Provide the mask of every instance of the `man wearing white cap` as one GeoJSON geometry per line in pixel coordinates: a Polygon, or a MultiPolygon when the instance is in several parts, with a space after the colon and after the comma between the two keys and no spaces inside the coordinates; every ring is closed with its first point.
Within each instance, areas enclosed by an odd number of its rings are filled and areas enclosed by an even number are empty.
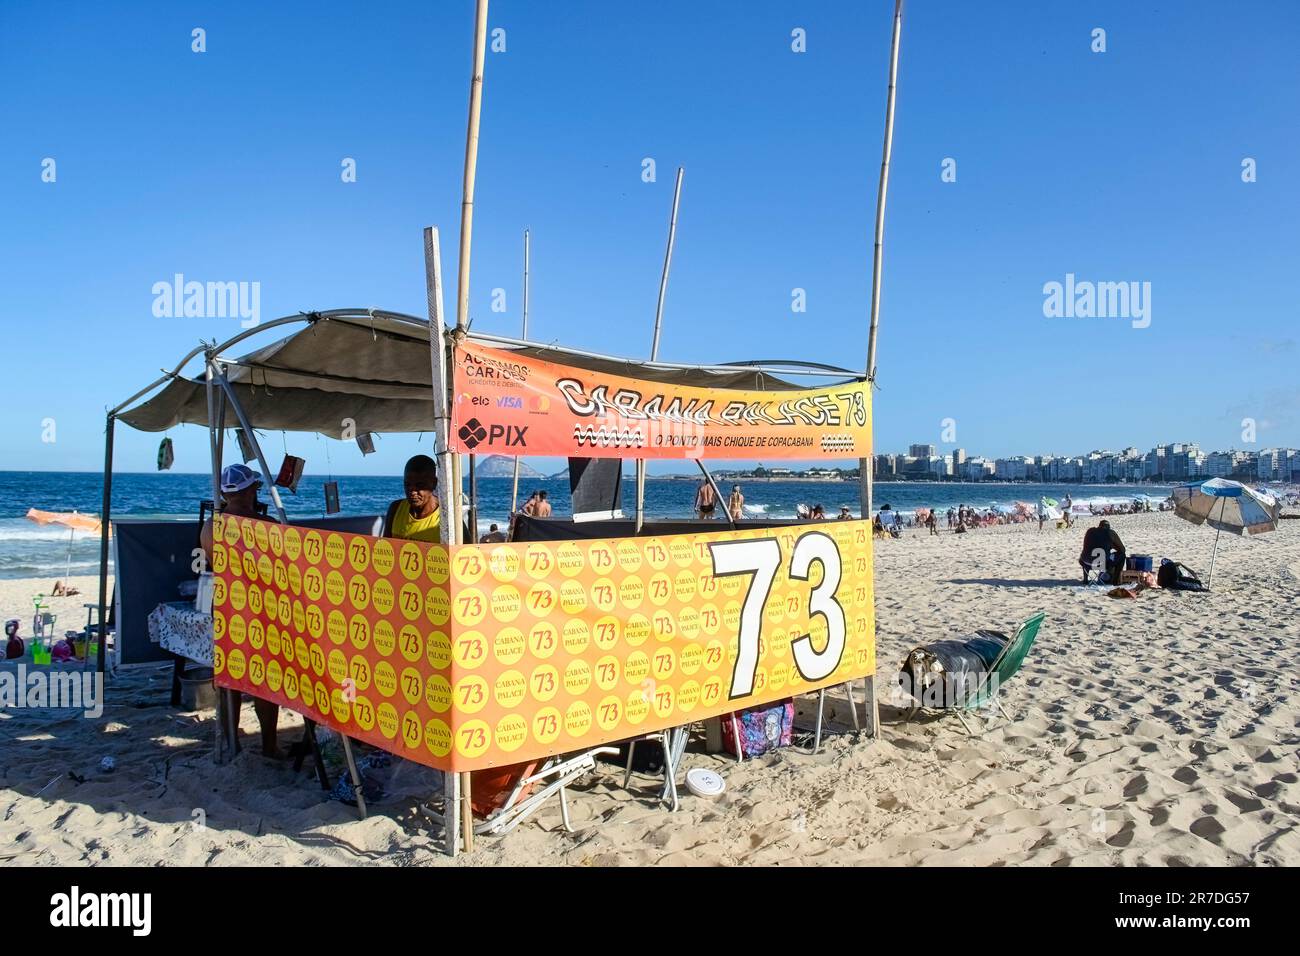
{"type": "MultiPolygon", "coordinates": [[[[246,517],[263,517],[258,496],[258,489],[263,485],[256,473],[245,464],[232,464],[221,471],[220,482],[222,498],[218,511],[228,515],[246,517]]],[[[263,755],[269,757],[282,757],[277,744],[278,704],[253,697],[254,707],[261,729],[263,755]]],[[[201,543],[210,567],[212,557],[213,535],[211,518],[201,530],[201,543]]],[[[242,695],[237,691],[231,691],[232,704],[237,714],[242,704],[242,695]]]]}

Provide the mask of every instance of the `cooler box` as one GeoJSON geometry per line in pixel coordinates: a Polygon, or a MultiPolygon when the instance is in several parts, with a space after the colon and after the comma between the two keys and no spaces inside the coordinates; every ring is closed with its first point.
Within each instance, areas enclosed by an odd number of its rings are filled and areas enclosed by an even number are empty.
{"type": "Polygon", "coordinates": [[[1144,555],[1134,555],[1127,558],[1127,569],[1140,572],[1153,572],[1153,557],[1144,555]]]}

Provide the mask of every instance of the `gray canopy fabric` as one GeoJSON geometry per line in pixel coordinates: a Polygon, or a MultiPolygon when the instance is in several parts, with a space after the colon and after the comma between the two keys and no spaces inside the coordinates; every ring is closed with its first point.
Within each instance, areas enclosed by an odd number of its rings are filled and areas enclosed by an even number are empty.
{"type": "MultiPolygon", "coordinates": [[[[285,338],[238,358],[217,356],[250,422],[259,429],[312,432],[342,439],[350,419],[352,433],[428,431],[433,427],[432,379],[428,321],[395,313],[342,310],[338,313],[304,315],[305,326],[285,338]]],[[[783,390],[801,387],[754,368],[670,368],[578,353],[556,347],[497,343],[485,335],[483,344],[598,372],[623,375],[656,382],[717,388],[783,390]]],[[[208,424],[206,379],[177,377],[151,398],[117,415],[120,420],[140,430],[157,432],[182,424],[208,424]]]]}

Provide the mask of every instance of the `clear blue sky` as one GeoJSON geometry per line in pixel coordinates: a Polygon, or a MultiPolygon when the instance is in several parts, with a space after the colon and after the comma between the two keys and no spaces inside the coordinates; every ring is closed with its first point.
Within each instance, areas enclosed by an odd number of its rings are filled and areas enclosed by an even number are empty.
{"type": "MultiPolygon", "coordinates": [[[[905,16],[887,233],[876,417],[877,450],[939,440],[940,420],[951,416],[967,452],[1006,455],[1197,440],[1206,448],[1242,447],[1240,419],[1257,419],[1259,446],[1300,444],[1300,310],[1296,296],[1300,202],[1300,5],[1292,2],[911,3],[905,16]],[[1043,284],[1065,278],[1152,283],[1150,328],[1119,318],[1045,318],[1043,284]],[[1256,160],[1258,182],[1241,182],[1243,158],[1256,160]],[[1106,29],[1106,53],[1091,52],[1093,28],[1106,29]],[[941,182],[941,162],[957,160],[957,182],[941,182]]],[[[454,276],[472,27],[471,0],[391,3],[57,3],[4,0],[0,10],[0,279],[3,288],[0,469],[99,469],[103,414],[203,338],[233,335],[236,320],[153,317],[151,285],[181,271],[190,279],[260,281],[263,319],[307,309],[370,305],[423,313],[422,226],[442,227],[446,275],[454,276]],[[356,158],[358,182],[340,182],[342,158],[356,158]],[[192,28],[206,29],[207,53],[191,52],[192,28]],[[40,181],[44,158],[56,159],[57,182],[40,181]],[[42,419],[55,419],[58,440],[42,443],[42,419]]],[[[682,361],[791,357],[864,365],[873,226],[892,2],[601,3],[494,0],[489,27],[505,29],[507,52],[487,55],[473,263],[472,314],[479,329],[518,331],[522,228],[533,233],[532,327],[536,336],[634,356],[647,353],[675,167],[687,167],[661,356],[682,361]],[[492,288],[506,288],[508,312],[490,311],[492,288]],[[642,158],[657,160],[658,182],[641,182],[642,158]],[[793,288],[806,289],[807,313],[791,313],[793,288]],[[806,30],[807,53],[791,52],[793,28],[806,30]]],[[[366,461],[351,443],[332,446],[333,472],[392,473],[416,446],[413,437],[387,437],[366,461]]],[[[151,470],[159,436],[119,428],[119,469],[151,470]]],[[[206,469],[205,432],[175,429],[178,471],[206,469]]],[[[288,446],[324,471],[320,441],[289,435],[288,446]]]]}

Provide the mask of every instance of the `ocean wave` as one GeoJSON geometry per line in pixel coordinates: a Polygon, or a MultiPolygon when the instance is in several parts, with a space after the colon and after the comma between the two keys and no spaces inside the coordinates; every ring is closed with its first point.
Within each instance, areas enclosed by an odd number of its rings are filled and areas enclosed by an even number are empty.
{"type": "Polygon", "coordinates": [[[100,540],[100,532],[90,532],[75,530],[70,533],[68,528],[37,527],[33,526],[29,528],[0,527],[0,541],[25,541],[58,542],[65,544],[71,539],[74,543],[85,540],[100,540]]]}

